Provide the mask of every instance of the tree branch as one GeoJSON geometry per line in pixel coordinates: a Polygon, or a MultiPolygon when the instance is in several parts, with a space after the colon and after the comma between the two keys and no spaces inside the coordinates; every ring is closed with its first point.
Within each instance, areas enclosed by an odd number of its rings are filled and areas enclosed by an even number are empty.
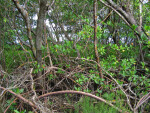
{"type": "Polygon", "coordinates": [[[18,94],[17,94],[14,92],[5,88],[0,86],[0,89],[5,90],[17,97],[17,98],[21,100],[25,103],[29,104],[30,106],[35,108],[39,110],[40,110],[38,107],[29,100],[28,100],[22,96],[18,94]]]}
{"type": "Polygon", "coordinates": [[[94,47],[96,60],[98,68],[100,78],[103,78],[103,75],[101,67],[99,63],[100,63],[99,54],[98,55],[97,44],[97,10],[96,6],[97,4],[97,0],[94,0],[93,8],[94,8],[93,16],[94,24],[94,47]]]}
{"type": "Polygon", "coordinates": [[[31,28],[30,21],[28,13],[24,8],[20,5],[18,0],[12,0],[17,8],[18,10],[21,14],[25,20],[27,28],[27,33],[28,37],[31,47],[31,49],[35,58],[36,55],[36,51],[33,40],[32,41],[31,28]]]}
{"type": "Polygon", "coordinates": [[[104,99],[102,98],[89,93],[87,93],[80,91],[68,90],[64,90],[66,91],[60,91],[48,93],[43,95],[39,96],[39,99],[49,96],[53,95],[62,94],[78,94],[87,96],[95,99],[103,102],[114,108],[120,112],[122,112],[122,110],[120,110],[120,109],[116,107],[112,104],[108,102],[104,99]]]}

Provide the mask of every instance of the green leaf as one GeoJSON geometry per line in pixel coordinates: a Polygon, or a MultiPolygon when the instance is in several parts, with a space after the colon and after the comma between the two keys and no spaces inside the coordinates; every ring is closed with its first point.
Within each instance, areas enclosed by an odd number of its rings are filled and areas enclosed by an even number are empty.
{"type": "Polygon", "coordinates": [[[30,113],[34,113],[31,111],[27,112],[30,113]]]}
{"type": "Polygon", "coordinates": [[[59,48],[59,45],[57,44],[56,43],[55,48],[59,48]]]}
{"type": "Polygon", "coordinates": [[[147,31],[150,30],[150,26],[144,25],[144,29],[147,31]]]}
{"type": "Polygon", "coordinates": [[[133,30],[137,30],[135,29],[139,26],[133,24],[132,26],[131,26],[133,30]]]}
{"type": "Polygon", "coordinates": [[[14,110],[15,113],[21,113],[17,110],[14,110]]]}
{"type": "Polygon", "coordinates": [[[7,19],[5,17],[3,21],[6,23],[7,21],[7,19]]]}
{"type": "Polygon", "coordinates": [[[24,89],[20,89],[19,93],[23,93],[24,91],[24,89]]]}

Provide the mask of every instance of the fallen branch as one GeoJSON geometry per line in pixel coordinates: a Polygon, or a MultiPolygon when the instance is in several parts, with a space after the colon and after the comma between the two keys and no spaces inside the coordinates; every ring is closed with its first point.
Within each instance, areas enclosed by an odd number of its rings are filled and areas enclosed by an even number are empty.
{"type": "Polygon", "coordinates": [[[147,101],[148,101],[149,98],[150,100],[150,91],[149,93],[145,95],[141,98],[137,104],[135,110],[134,108],[135,111],[143,104],[147,101]]]}
{"type": "Polygon", "coordinates": [[[87,93],[80,91],[68,90],[64,90],[66,91],[60,91],[47,93],[38,97],[40,99],[48,96],[62,94],[78,94],[87,96],[95,99],[103,102],[114,108],[120,112],[122,112],[122,110],[121,110],[112,104],[106,101],[106,100],[102,98],[89,93],[87,93]]]}
{"type": "Polygon", "coordinates": [[[36,109],[40,110],[38,107],[29,100],[18,94],[17,94],[14,92],[5,88],[0,86],[0,89],[5,90],[17,97],[17,98],[21,100],[25,103],[31,106],[32,107],[36,108],[36,109]]]}

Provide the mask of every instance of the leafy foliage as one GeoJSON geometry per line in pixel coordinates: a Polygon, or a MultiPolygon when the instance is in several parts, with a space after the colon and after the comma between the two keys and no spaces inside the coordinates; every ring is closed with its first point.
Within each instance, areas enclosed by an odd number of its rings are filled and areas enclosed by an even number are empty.
{"type": "MultiPolygon", "coordinates": [[[[10,2],[0,1],[1,12],[0,25],[1,26],[0,33],[0,67],[2,64],[2,69],[0,77],[1,83],[3,87],[8,87],[15,86],[15,88],[10,88],[14,93],[22,95],[29,99],[31,99],[35,93],[40,96],[42,94],[55,91],[66,90],[74,90],[88,92],[102,97],[119,108],[125,111],[133,111],[130,106],[136,107],[137,101],[145,95],[149,93],[150,89],[150,27],[149,25],[150,21],[149,2],[142,5],[143,9],[141,14],[139,8],[140,3],[139,0],[135,1],[130,1],[127,2],[122,0],[114,1],[124,12],[130,12],[136,23],[139,23],[141,15],[143,18],[142,23],[142,31],[138,34],[138,29],[141,25],[128,23],[128,19],[124,18],[127,22],[110,8],[105,6],[100,2],[97,3],[97,29],[96,33],[97,41],[97,50],[100,58],[100,62],[96,62],[94,46],[94,40],[93,11],[93,0],[57,0],[53,3],[48,3],[50,7],[47,8],[47,13],[45,20],[42,37],[41,53],[42,61],[40,65],[37,57],[33,52],[32,46],[35,46],[37,33],[37,22],[39,18],[37,18],[39,7],[38,0],[22,1],[18,2],[27,13],[29,17],[28,19],[30,23],[27,22],[27,18],[23,18],[20,9],[19,12],[13,1],[7,0],[10,2]],[[101,64],[100,65],[105,78],[100,78],[99,72],[97,64],[101,64]],[[27,73],[27,69],[33,69],[33,71],[27,73]],[[44,80],[43,84],[38,83],[40,80],[44,80]],[[40,71],[41,76],[40,79],[37,77],[40,71]],[[27,28],[27,24],[30,24],[31,29],[27,28]],[[28,36],[29,32],[31,33],[31,37],[28,36]],[[128,2],[132,8],[128,7],[128,2]],[[22,74],[26,73],[27,77],[22,74]],[[20,80],[20,86],[19,84],[18,80],[20,80]],[[128,97],[130,101],[128,104],[128,97]]],[[[77,102],[73,107],[75,113],[83,112],[84,113],[99,113],[99,111],[103,113],[107,112],[118,112],[109,106],[101,102],[93,103],[96,101],[89,98],[77,98],[74,96],[72,101],[77,102]]],[[[7,94],[5,100],[4,105],[5,109],[9,106],[9,111],[19,113],[32,112],[32,110],[26,105],[19,106],[20,102],[21,101],[13,102],[13,95],[7,94]]],[[[48,108],[58,110],[62,107],[64,111],[66,111],[61,102],[55,99],[59,97],[55,96],[55,98],[47,100],[50,104],[44,105],[48,108]]],[[[149,111],[148,105],[147,101],[137,109],[140,111],[149,111]]],[[[66,99],[69,104],[71,104],[71,96],[66,99]]],[[[118,11],[120,15],[125,16],[120,12],[118,11]]],[[[65,102],[65,98],[61,99],[65,102]]]]}

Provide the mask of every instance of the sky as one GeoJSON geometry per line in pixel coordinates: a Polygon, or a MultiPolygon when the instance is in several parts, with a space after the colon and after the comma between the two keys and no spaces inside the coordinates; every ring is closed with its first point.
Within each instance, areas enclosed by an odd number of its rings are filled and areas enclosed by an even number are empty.
{"type": "Polygon", "coordinates": [[[143,4],[147,3],[149,1],[147,0],[143,0],[143,4]]]}

